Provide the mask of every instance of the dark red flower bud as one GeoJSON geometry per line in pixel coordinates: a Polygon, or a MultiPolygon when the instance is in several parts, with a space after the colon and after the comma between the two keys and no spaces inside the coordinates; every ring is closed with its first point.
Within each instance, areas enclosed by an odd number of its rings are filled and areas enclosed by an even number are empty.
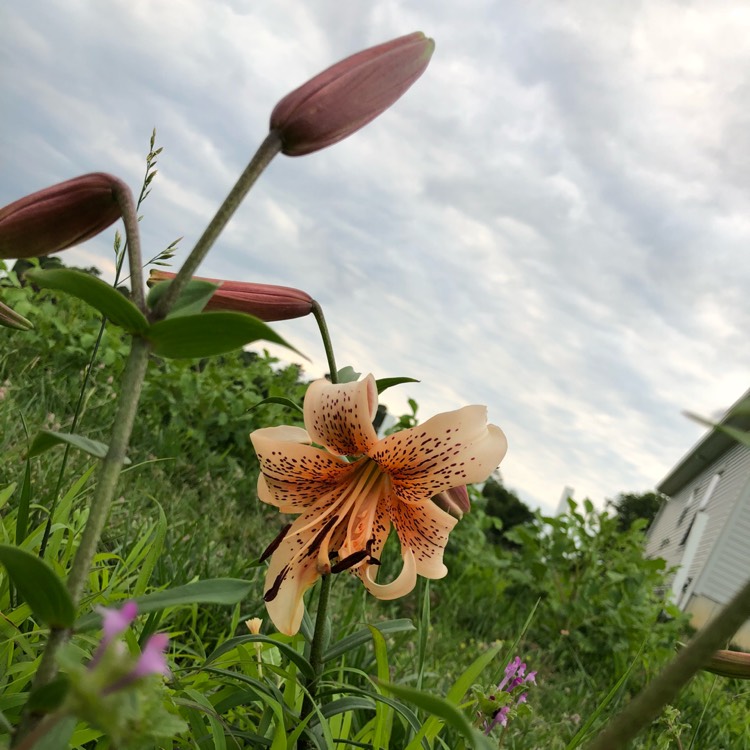
{"type": "Polygon", "coordinates": [[[101,232],[121,217],[121,211],[114,193],[115,186],[123,184],[115,177],[105,173],[90,173],[55,185],[26,196],[0,209],[0,258],[29,258],[61,251],[83,242],[101,232]]]}
{"type": "MultiPolygon", "coordinates": [[[[307,293],[294,288],[267,284],[230,281],[195,276],[194,280],[210,282],[219,286],[205,307],[203,311],[219,310],[243,312],[267,322],[290,319],[306,316],[312,311],[313,300],[307,293]]],[[[148,282],[150,287],[159,282],[174,279],[176,274],[158,270],[151,270],[148,282]]]]}
{"type": "Polygon", "coordinates": [[[282,152],[291,156],[299,156],[316,151],[346,138],[376,117],[398,100],[426,69],[434,50],[435,42],[420,31],[362,51],[343,60],[324,71],[283,98],[276,106],[271,114],[270,129],[278,132],[282,141],[282,152]]]}

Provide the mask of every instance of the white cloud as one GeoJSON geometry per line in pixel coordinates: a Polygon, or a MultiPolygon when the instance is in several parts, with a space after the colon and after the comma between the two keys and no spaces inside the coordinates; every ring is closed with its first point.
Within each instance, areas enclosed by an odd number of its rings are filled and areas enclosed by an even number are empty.
{"type": "MultiPolygon", "coordinates": [[[[207,275],[273,282],[304,288],[324,303],[340,363],[381,375],[411,375],[423,381],[386,394],[394,411],[416,397],[423,417],[471,402],[488,403],[490,415],[509,434],[510,452],[502,467],[505,480],[531,501],[553,509],[564,484],[595,500],[655,485],[702,431],[679,414],[684,407],[707,415],[732,403],[746,387],[750,369],[747,244],[750,234],[747,167],[749,11],[740,1],[606,5],[584,0],[561,4],[475,0],[462,4],[406,0],[259,4],[237,0],[210,3],[29,1],[6,12],[0,54],[7,73],[0,84],[6,129],[15,135],[1,150],[0,203],[77,173],[102,169],[118,172],[135,187],[143,175],[143,154],[153,125],[164,150],[142,225],[147,255],[156,253],[181,234],[183,258],[261,140],[272,107],[285,93],[347,53],[419,27],[437,37],[437,50],[427,73],[394,108],[351,139],[307,158],[275,160],[200,270],[207,275]]],[[[314,359],[305,369],[314,376],[327,370],[313,322],[307,320],[279,324],[280,333],[314,359]]],[[[101,239],[69,254],[72,262],[111,266],[109,241],[101,239]]]]}

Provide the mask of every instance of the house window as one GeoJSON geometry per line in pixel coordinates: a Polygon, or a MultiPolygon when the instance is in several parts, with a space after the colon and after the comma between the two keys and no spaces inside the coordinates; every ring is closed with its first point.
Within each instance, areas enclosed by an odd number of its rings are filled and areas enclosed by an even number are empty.
{"type": "Polygon", "coordinates": [[[685,533],[680,542],[680,546],[684,546],[689,536],[695,521],[695,514],[690,523],[685,532],[685,533]]]}
{"type": "Polygon", "coordinates": [[[693,490],[685,506],[682,510],[677,522],[678,526],[682,524],[685,518],[699,493],[699,488],[697,487],[693,489],[693,490]]]}
{"type": "Polygon", "coordinates": [[[702,511],[706,508],[720,481],[723,471],[719,471],[713,475],[705,491],[698,507],[698,511],[702,511]]]}

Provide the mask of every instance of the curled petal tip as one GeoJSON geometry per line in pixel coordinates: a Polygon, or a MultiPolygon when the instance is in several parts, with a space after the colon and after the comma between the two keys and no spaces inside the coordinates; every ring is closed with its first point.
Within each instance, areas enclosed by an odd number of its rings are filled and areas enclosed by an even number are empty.
{"type": "Polygon", "coordinates": [[[26,196],[0,209],[0,258],[25,258],[41,256],[61,251],[88,240],[103,231],[121,217],[121,210],[114,191],[124,186],[118,178],[105,173],[90,173],[52,186],[26,196]]]}
{"type": "Polygon", "coordinates": [[[333,144],[351,135],[395,103],[422,74],[427,67],[435,47],[434,41],[419,31],[367,49],[348,57],[325,70],[283,98],[273,110],[270,121],[270,129],[278,133],[282,142],[282,152],[291,156],[299,156],[313,152],[333,144]]]}

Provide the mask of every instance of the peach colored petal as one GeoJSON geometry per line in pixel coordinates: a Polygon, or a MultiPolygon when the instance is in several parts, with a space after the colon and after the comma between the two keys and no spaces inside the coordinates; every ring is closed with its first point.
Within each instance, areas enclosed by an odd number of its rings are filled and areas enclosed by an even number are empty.
{"type": "Polygon", "coordinates": [[[368,453],[391,477],[396,494],[405,502],[421,502],[445,490],[485,479],[498,465],[507,451],[507,442],[501,429],[486,422],[486,408],[482,406],[469,406],[458,410],[437,415],[421,425],[386,437],[377,443],[368,453]]]}
{"type": "Polygon", "coordinates": [[[377,408],[377,388],[373,376],[369,375],[360,381],[334,385],[325,380],[314,381],[307,389],[304,404],[304,417],[305,425],[313,441],[322,445],[335,454],[353,456],[364,454],[378,439],[372,424],[377,408]]]}
{"type": "Polygon", "coordinates": [[[264,502],[277,506],[284,512],[298,513],[304,511],[321,497],[342,484],[352,472],[354,465],[339,457],[305,443],[309,443],[309,436],[305,430],[295,427],[276,427],[256,430],[250,436],[260,463],[261,473],[258,484],[259,498],[264,502]]]}
{"type": "Polygon", "coordinates": [[[427,578],[436,579],[444,577],[447,573],[447,569],[443,562],[443,554],[450,532],[456,525],[457,519],[442,510],[430,500],[420,504],[409,505],[395,500],[390,507],[391,520],[397,531],[402,547],[411,549],[414,554],[417,573],[427,578]]]}
{"type": "Polygon", "coordinates": [[[409,549],[403,549],[403,567],[398,577],[388,584],[379,584],[373,579],[373,575],[377,575],[377,566],[367,566],[362,577],[363,582],[368,591],[376,597],[382,600],[392,600],[410,593],[416,585],[417,573],[415,558],[413,552],[409,549]]]}
{"type": "Polygon", "coordinates": [[[299,517],[294,523],[272,555],[265,579],[264,598],[269,616],[279,631],[291,636],[297,632],[304,612],[304,594],[314,584],[321,574],[330,572],[330,559],[321,560],[319,552],[322,546],[329,548],[340,545],[344,532],[338,515],[332,514],[323,517],[318,508],[299,517]]]}

